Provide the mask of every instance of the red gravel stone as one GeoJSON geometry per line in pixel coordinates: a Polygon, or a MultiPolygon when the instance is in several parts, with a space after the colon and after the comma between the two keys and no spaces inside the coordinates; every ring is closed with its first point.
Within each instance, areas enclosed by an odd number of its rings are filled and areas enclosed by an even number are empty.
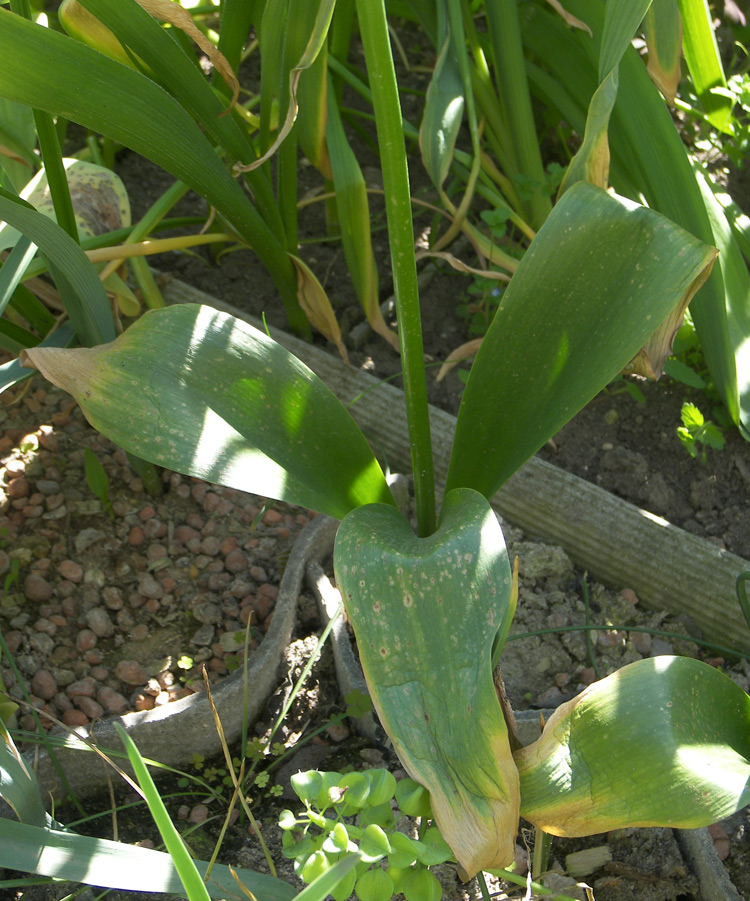
{"type": "Polygon", "coordinates": [[[216,512],[219,508],[221,503],[221,499],[215,492],[210,491],[206,494],[202,504],[203,509],[208,513],[216,512]]]}
{"type": "Polygon", "coordinates": [[[82,581],[84,573],[82,566],[73,560],[63,560],[58,566],[58,573],[66,580],[76,584],[80,583],[82,581]]]}
{"type": "Polygon", "coordinates": [[[76,647],[79,652],[86,652],[96,647],[97,641],[97,634],[90,629],[85,628],[78,633],[76,641],[76,647]]]}
{"type": "Polygon", "coordinates": [[[200,552],[208,556],[218,556],[220,549],[220,540],[214,536],[208,536],[201,541],[200,546],[200,552]]]}
{"type": "Polygon", "coordinates": [[[269,508],[265,513],[263,517],[263,524],[271,526],[277,525],[283,522],[283,514],[273,508],[269,508]]]}
{"type": "Polygon", "coordinates": [[[15,654],[21,646],[23,641],[23,636],[22,632],[14,630],[4,634],[6,644],[10,653],[15,654]]]}
{"type": "Polygon", "coordinates": [[[232,536],[228,536],[221,541],[220,548],[221,556],[225,556],[232,552],[237,546],[237,542],[236,538],[232,536]]]}
{"type": "Polygon", "coordinates": [[[8,497],[14,499],[27,498],[30,492],[30,486],[28,480],[24,477],[19,477],[9,482],[5,490],[8,497]]]}
{"type": "Polygon", "coordinates": [[[181,524],[174,529],[174,538],[178,541],[184,544],[189,540],[193,538],[200,538],[199,532],[190,526],[185,524],[181,524]]]}
{"type": "Polygon", "coordinates": [[[268,616],[273,606],[273,600],[265,595],[257,595],[252,604],[256,617],[255,622],[263,622],[268,616]]]}
{"type": "Polygon", "coordinates": [[[31,573],[24,579],[24,594],[29,601],[36,602],[47,602],[52,596],[54,587],[41,576],[36,573],[31,573]]]}
{"type": "Polygon", "coordinates": [[[143,528],[137,525],[131,527],[128,536],[128,542],[131,547],[140,547],[145,541],[145,534],[143,528]]]}
{"type": "Polygon", "coordinates": [[[84,726],[88,724],[89,720],[85,713],[78,709],[73,708],[64,711],[61,718],[63,723],[69,727],[74,728],[80,726],[84,726]]]}
{"type": "Polygon", "coordinates": [[[57,632],[57,627],[55,624],[45,617],[41,617],[35,622],[33,627],[35,631],[40,632],[49,636],[54,636],[57,632]]]}
{"type": "Polygon", "coordinates": [[[154,701],[155,701],[154,697],[139,691],[134,697],[133,701],[133,705],[136,711],[148,710],[153,709],[155,705],[154,701]]]}
{"type": "Polygon", "coordinates": [[[119,715],[127,711],[130,706],[128,701],[122,694],[107,686],[103,686],[97,694],[97,700],[102,707],[109,713],[115,714],[119,715]]]}
{"type": "Polygon", "coordinates": [[[148,626],[143,623],[139,623],[134,626],[131,631],[130,635],[133,640],[139,641],[144,639],[148,637],[149,631],[148,626]]]}
{"type": "Polygon", "coordinates": [[[57,684],[54,678],[48,670],[43,669],[36,672],[32,678],[30,683],[32,692],[36,695],[44,700],[50,700],[57,694],[58,688],[57,684]]]}
{"type": "Polygon", "coordinates": [[[274,585],[270,583],[264,583],[259,586],[258,591],[258,595],[266,596],[274,600],[278,597],[279,590],[278,586],[274,585]]]}
{"type": "Polygon", "coordinates": [[[89,719],[94,720],[100,719],[102,717],[104,712],[102,707],[95,699],[85,696],[75,698],[75,704],[89,719]]]}
{"type": "Polygon", "coordinates": [[[128,660],[123,660],[118,663],[115,671],[118,678],[127,685],[143,685],[148,679],[148,675],[141,665],[138,661],[128,660]]]}
{"type": "Polygon", "coordinates": [[[139,518],[144,522],[156,516],[156,512],[152,505],[147,505],[142,508],[139,512],[139,518]]]}
{"type": "Polygon", "coordinates": [[[235,547],[235,548],[227,553],[224,562],[225,567],[229,572],[234,573],[245,572],[248,568],[248,563],[244,553],[240,548],[235,547]]]}
{"type": "Polygon", "coordinates": [[[89,677],[84,678],[69,684],[66,689],[66,694],[72,698],[83,696],[93,698],[96,691],[96,684],[93,678],[89,677]]]}

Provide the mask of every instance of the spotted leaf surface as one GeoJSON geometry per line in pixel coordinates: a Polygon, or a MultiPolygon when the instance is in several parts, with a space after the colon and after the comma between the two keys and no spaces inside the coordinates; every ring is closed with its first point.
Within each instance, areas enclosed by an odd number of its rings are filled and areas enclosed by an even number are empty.
{"type": "Polygon", "coordinates": [[[513,859],[519,807],[518,776],[508,741],[507,730],[492,680],[491,655],[493,640],[509,614],[511,572],[503,535],[493,511],[482,496],[470,489],[458,489],[446,496],[438,532],[427,538],[418,538],[400,512],[386,505],[368,505],[350,513],[339,528],[334,555],[336,574],[358,642],[362,664],[377,713],[408,773],[428,789],[436,822],[462,867],[471,875],[480,868],[507,866],[513,859]]]}

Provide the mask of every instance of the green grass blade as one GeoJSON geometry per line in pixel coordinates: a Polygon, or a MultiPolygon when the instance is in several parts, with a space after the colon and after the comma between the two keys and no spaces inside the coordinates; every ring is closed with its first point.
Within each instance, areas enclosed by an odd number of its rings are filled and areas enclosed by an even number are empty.
{"type": "Polygon", "coordinates": [[[284,248],[231,175],[209,141],[185,110],[154,81],[128,67],[118,63],[68,37],[30,23],[0,8],[0,56],[5,62],[5,76],[0,82],[0,95],[75,121],[132,149],[161,166],[188,184],[218,210],[252,247],[272,275],[286,302],[296,303],[296,278],[284,248]],[[30,58],[35,61],[33,68],[25,64],[30,58]]]}
{"type": "Polygon", "coordinates": [[[493,50],[498,89],[502,94],[510,131],[517,150],[517,161],[520,173],[533,180],[535,184],[531,198],[528,202],[528,221],[537,230],[545,220],[551,209],[551,200],[543,191],[545,176],[533,115],[525,66],[521,34],[516,3],[498,3],[488,2],[485,7],[493,50]]]}
{"type": "Polygon", "coordinates": [[[727,323],[736,365],[739,409],[739,426],[746,439],[750,440],[750,274],[735,236],[722,208],[703,173],[696,166],[696,177],[702,190],[714,237],[719,250],[718,263],[721,267],[722,278],[724,282],[727,323]]]}
{"type": "MultiPolygon", "coordinates": [[[[0,867],[62,879],[68,881],[129,891],[163,892],[186,897],[183,885],[169,854],[112,841],[34,826],[0,818],[0,867]]],[[[235,868],[243,885],[264,901],[293,901],[297,892],[287,883],[252,871],[235,868]]],[[[234,898],[241,893],[228,867],[216,864],[212,870],[210,879],[206,885],[209,896],[216,899],[234,898]]],[[[208,864],[199,860],[196,865],[200,874],[205,874],[208,864]]]]}
{"type": "Polygon", "coordinates": [[[106,294],[94,268],[77,243],[53,221],[16,197],[0,189],[0,217],[36,244],[48,260],[66,306],[66,310],[78,333],[81,342],[90,346],[115,339],[114,323],[106,294]]]}
{"type": "Polygon", "coordinates": [[[169,815],[153,780],[135,744],[123,727],[115,721],[115,728],[126,750],[128,757],[149,809],[185,889],[189,901],[208,901],[209,895],[200,874],[181,837],[169,815]]]}
{"type": "Polygon", "coordinates": [[[720,54],[713,29],[711,13],[706,0],[678,0],[683,24],[683,45],[686,61],[698,96],[708,119],[715,128],[728,134],[732,134],[732,111],[734,103],[732,96],[728,89],[720,54]]]}
{"type": "Polygon", "coordinates": [[[163,27],[134,0],[120,0],[116,4],[103,0],[79,0],[82,6],[95,15],[111,29],[121,43],[131,48],[136,55],[145,61],[158,80],[190,115],[205,128],[212,141],[225,149],[230,156],[230,161],[250,162],[254,157],[254,151],[233,117],[226,114],[229,102],[219,97],[199,69],[163,27]]]}
{"type": "Polygon", "coordinates": [[[37,247],[27,237],[21,237],[3,263],[0,269],[0,316],[3,312],[20,283],[29,264],[36,253],[37,247]]]}

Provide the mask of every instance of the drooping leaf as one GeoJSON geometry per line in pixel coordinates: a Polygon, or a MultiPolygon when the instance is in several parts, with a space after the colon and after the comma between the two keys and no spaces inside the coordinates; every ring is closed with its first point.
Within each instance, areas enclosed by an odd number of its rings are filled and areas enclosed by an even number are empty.
{"type": "Polygon", "coordinates": [[[554,711],[538,741],[514,754],[521,775],[522,816],[554,835],[583,836],[631,826],[702,827],[735,813],[750,801],[750,699],[731,679],[707,664],[685,657],[655,657],[634,662],[595,684],[554,711]]]}
{"type": "Polygon", "coordinates": [[[638,0],[625,4],[609,4],[606,8],[604,27],[600,49],[599,66],[599,85],[589,104],[583,143],[571,162],[560,188],[560,194],[580,179],[584,179],[604,189],[608,188],[610,157],[608,134],[608,124],[618,93],[620,60],[628,48],[634,32],[643,19],[652,0],[638,0]]]}
{"type": "MultiPolygon", "coordinates": [[[[18,822],[0,817],[0,866],[14,870],[62,879],[68,881],[131,891],[165,892],[185,897],[183,887],[172,859],[167,853],[118,842],[18,822]]],[[[215,864],[206,885],[210,898],[223,899],[241,894],[234,873],[246,888],[267,901],[290,901],[298,897],[294,888],[287,883],[261,873],[215,864]]],[[[196,867],[204,875],[209,863],[197,860],[196,867]]]]}
{"type": "Polygon", "coordinates": [[[489,497],[530,456],[601,389],[618,374],[673,309],[693,295],[708,274],[716,252],[652,211],[584,182],[578,182],[565,193],[531,245],[508,286],[474,362],[460,408],[446,488],[472,487],[489,497]]]}
{"type": "MultiPolygon", "coordinates": [[[[208,200],[253,248],[269,270],[280,289],[285,303],[296,305],[296,279],[285,249],[227,169],[221,157],[187,112],[164,89],[142,74],[99,53],[71,38],[34,24],[0,7],[0,55],[5,63],[4,76],[0,81],[0,96],[67,118],[127,146],[171,172],[208,200]],[[24,64],[29,58],[35,60],[33,68],[24,64]]],[[[127,3],[132,8],[156,25],[137,4],[127,3]]],[[[122,11],[123,4],[106,4],[113,8],[112,16],[122,11]]],[[[87,5],[93,6],[95,0],[86,0],[87,5]]]]}
{"type": "Polygon", "coordinates": [[[389,329],[380,309],[377,268],[372,247],[369,204],[366,184],[358,161],[347,139],[336,103],[333,88],[329,85],[328,93],[329,101],[327,118],[326,137],[332,176],[335,190],[335,200],[345,257],[357,294],[366,316],[373,329],[398,350],[398,336],[389,329]]]}
{"type": "MultiPolygon", "coordinates": [[[[663,99],[651,81],[637,52],[631,46],[623,56],[620,65],[620,86],[609,128],[611,144],[611,182],[619,192],[635,199],[643,195],[650,206],[707,243],[715,243],[704,204],[685,148],[663,99]]],[[[547,72],[531,69],[534,86],[545,102],[560,103],[562,115],[577,130],[583,130],[588,100],[596,86],[598,47],[604,26],[605,6],[588,0],[567,0],[566,5],[590,24],[594,33],[593,41],[564,28],[557,17],[546,14],[535,4],[525,4],[523,20],[525,42],[535,57],[543,60],[547,72]]],[[[741,418],[734,353],[726,313],[724,275],[721,264],[714,267],[709,279],[692,302],[691,312],[712,377],[734,422],[739,423],[741,418]]]]}
{"type": "Polygon", "coordinates": [[[510,567],[500,525],[485,499],[473,491],[459,490],[447,495],[438,531],[428,538],[418,538],[397,509],[376,504],[357,509],[345,519],[338,531],[334,555],[336,574],[356,637],[370,693],[381,722],[391,737],[400,759],[410,775],[428,789],[437,826],[468,874],[482,868],[507,865],[513,860],[518,811],[517,777],[510,753],[507,731],[492,679],[491,656],[493,643],[506,618],[511,589],[510,567]]]}
{"type": "Polygon", "coordinates": [[[111,340],[115,337],[114,323],[106,294],[94,268],[77,243],[52,220],[18,198],[0,189],[0,217],[19,232],[32,241],[48,259],[51,271],[66,307],[66,311],[82,342],[89,345],[111,340]]]}
{"type": "Polygon", "coordinates": [[[682,24],[677,0],[653,0],[644,20],[644,27],[648,50],[648,73],[670,105],[674,104],[681,77],[682,33],[682,24]]]}
{"type": "Polygon", "coordinates": [[[205,306],[186,304],[148,312],[113,343],[90,349],[60,350],[40,347],[27,352],[29,361],[52,381],[75,396],[92,425],[124,449],[147,460],[210,481],[308,507],[340,518],[358,505],[375,501],[393,503],[384,475],[358,427],[338,399],[303,363],[267,336],[238,319],[205,306]]]}

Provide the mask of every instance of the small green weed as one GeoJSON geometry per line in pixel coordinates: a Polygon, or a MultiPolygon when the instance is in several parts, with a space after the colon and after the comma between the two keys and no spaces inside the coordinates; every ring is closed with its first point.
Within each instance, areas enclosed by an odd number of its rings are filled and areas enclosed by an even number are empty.
{"type": "Polygon", "coordinates": [[[677,428],[677,435],[690,456],[696,459],[700,456],[701,463],[705,464],[707,455],[707,448],[722,450],[725,444],[725,439],[721,427],[710,421],[706,421],[698,407],[688,401],[682,404],[681,417],[683,425],[677,428]]]}
{"type": "Polygon", "coordinates": [[[101,502],[104,509],[110,516],[115,516],[109,498],[109,478],[102,464],[90,448],[86,447],[84,453],[84,461],[85,477],[88,485],[91,490],[101,502]]]}
{"type": "Polygon", "coordinates": [[[437,901],[442,895],[441,885],[428,867],[453,859],[452,852],[431,820],[429,793],[409,777],[397,782],[392,774],[383,768],[360,772],[342,773],[312,771],[296,774],[291,780],[293,789],[305,806],[305,811],[296,816],[289,808],[282,811],[278,824],[283,831],[283,854],[294,861],[295,872],[307,884],[332,867],[343,855],[359,850],[364,859],[330,891],[335,901],[342,901],[355,892],[360,901],[384,901],[401,892],[414,901],[437,901]],[[396,828],[404,816],[422,818],[418,838],[412,838],[396,828]],[[374,866],[380,861],[385,861],[385,866],[374,866]]]}

